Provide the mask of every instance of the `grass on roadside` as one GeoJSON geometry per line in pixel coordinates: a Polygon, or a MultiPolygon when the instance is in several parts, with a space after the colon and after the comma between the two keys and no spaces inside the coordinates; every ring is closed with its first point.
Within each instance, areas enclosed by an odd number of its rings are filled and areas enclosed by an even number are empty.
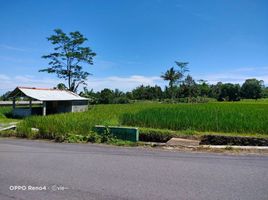
{"type": "Polygon", "coordinates": [[[17,119],[9,118],[6,116],[10,116],[11,118],[12,107],[10,106],[3,106],[5,107],[0,107],[0,124],[6,124],[12,122],[16,122],[20,120],[17,119]]]}

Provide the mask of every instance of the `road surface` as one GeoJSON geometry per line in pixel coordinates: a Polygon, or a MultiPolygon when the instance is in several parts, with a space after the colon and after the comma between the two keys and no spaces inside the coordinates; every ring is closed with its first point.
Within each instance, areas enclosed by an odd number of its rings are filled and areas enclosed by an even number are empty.
{"type": "Polygon", "coordinates": [[[116,200],[127,199],[144,199],[153,200],[160,199],[189,200],[240,200],[268,200],[268,157],[262,156],[235,156],[215,154],[199,153],[169,152],[167,151],[137,148],[122,148],[88,144],[64,144],[16,139],[0,139],[0,200],[57,200],[61,199],[68,200],[112,199],[116,200]]]}

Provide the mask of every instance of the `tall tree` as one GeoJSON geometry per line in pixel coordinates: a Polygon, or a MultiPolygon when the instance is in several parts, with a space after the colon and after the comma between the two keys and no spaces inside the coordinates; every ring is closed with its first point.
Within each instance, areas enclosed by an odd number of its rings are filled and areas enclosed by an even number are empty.
{"type": "Polygon", "coordinates": [[[198,81],[198,91],[200,96],[209,96],[211,91],[210,87],[207,81],[202,79],[201,79],[199,80],[198,81]]]}
{"type": "Polygon", "coordinates": [[[8,91],[5,93],[1,96],[0,95],[0,100],[7,101],[8,100],[12,100],[12,98],[8,96],[11,94],[11,91],[8,91]]]}
{"type": "Polygon", "coordinates": [[[197,85],[193,78],[189,75],[188,74],[184,81],[182,85],[180,87],[181,94],[185,97],[196,97],[198,94],[198,90],[197,85]]]}
{"type": "Polygon", "coordinates": [[[238,84],[226,83],[219,86],[221,87],[220,92],[218,97],[218,101],[239,101],[240,99],[240,85],[238,84]]]}
{"type": "Polygon", "coordinates": [[[170,69],[165,72],[165,73],[161,75],[161,78],[163,78],[163,80],[169,81],[169,87],[171,91],[171,97],[173,100],[174,96],[174,87],[175,83],[179,80],[181,76],[174,68],[175,67],[171,67],[170,69]]]}
{"type": "Polygon", "coordinates": [[[107,88],[103,89],[100,93],[99,103],[104,104],[111,104],[114,98],[114,94],[113,91],[107,88]]]}
{"type": "Polygon", "coordinates": [[[69,33],[69,36],[60,29],[55,29],[55,34],[47,38],[50,43],[55,46],[54,49],[55,52],[43,56],[41,57],[45,59],[49,59],[48,67],[44,69],[38,70],[41,72],[56,73],[58,78],[66,80],[68,83],[68,90],[76,92],[80,84],[86,85],[87,77],[91,74],[83,70],[83,64],[87,64],[92,65],[93,63],[93,57],[97,55],[88,47],[84,47],[82,46],[87,39],[81,33],[77,31],[69,33]]]}
{"type": "Polygon", "coordinates": [[[263,85],[264,85],[262,80],[252,79],[247,79],[243,84],[241,88],[241,90],[242,98],[251,99],[256,99],[261,98],[263,85]]]}
{"type": "Polygon", "coordinates": [[[187,67],[189,63],[187,62],[183,62],[175,61],[175,65],[176,64],[178,68],[177,72],[179,76],[178,81],[179,82],[183,82],[182,80],[185,76],[186,72],[189,72],[189,68],[187,67]]]}

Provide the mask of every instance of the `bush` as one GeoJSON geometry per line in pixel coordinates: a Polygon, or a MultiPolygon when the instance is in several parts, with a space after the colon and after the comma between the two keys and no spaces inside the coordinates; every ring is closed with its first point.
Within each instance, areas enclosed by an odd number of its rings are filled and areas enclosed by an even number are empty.
{"type": "Polygon", "coordinates": [[[79,143],[83,142],[84,143],[88,141],[88,140],[87,136],[72,134],[68,134],[64,141],[71,143],[79,143]]]}
{"type": "Polygon", "coordinates": [[[114,98],[112,102],[114,104],[126,104],[130,103],[129,99],[126,97],[116,97],[118,98],[114,98]]]}
{"type": "Polygon", "coordinates": [[[87,142],[96,143],[100,143],[101,142],[101,138],[100,135],[99,135],[96,133],[91,131],[87,137],[87,142]]]}
{"type": "Polygon", "coordinates": [[[201,103],[216,102],[216,99],[212,98],[204,97],[197,96],[199,97],[189,97],[181,98],[171,99],[167,99],[163,100],[163,103],[174,103],[172,104],[177,103],[201,103]]]}
{"type": "Polygon", "coordinates": [[[8,130],[4,131],[1,131],[0,134],[1,137],[15,137],[16,135],[16,131],[14,130],[8,130]]]}

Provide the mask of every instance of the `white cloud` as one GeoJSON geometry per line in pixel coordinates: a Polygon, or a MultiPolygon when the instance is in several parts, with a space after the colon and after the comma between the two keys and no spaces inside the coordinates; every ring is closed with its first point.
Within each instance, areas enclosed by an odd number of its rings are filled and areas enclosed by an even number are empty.
{"type": "Polygon", "coordinates": [[[126,77],[122,77],[114,76],[102,78],[95,78],[89,77],[89,80],[87,81],[88,85],[89,88],[93,88],[96,91],[98,91],[105,88],[118,89],[125,91],[133,89],[138,86],[143,84],[144,85],[149,85],[153,86],[157,84],[158,85],[163,86],[164,84],[160,77],[154,76],[149,77],[147,76],[134,75],[132,76],[126,77]]]}
{"type": "Polygon", "coordinates": [[[34,87],[47,88],[51,88],[59,83],[59,81],[54,79],[44,78],[39,78],[28,75],[10,77],[4,74],[0,74],[0,90],[3,91],[3,92],[12,90],[18,86],[34,87]]]}
{"type": "MultiPolygon", "coordinates": [[[[151,86],[158,85],[163,86],[164,84],[160,77],[155,76],[147,77],[148,76],[132,75],[134,76],[125,77],[113,76],[101,78],[97,78],[90,76],[87,82],[88,84],[87,88],[92,88],[96,91],[99,91],[105,88],[118,89],[124,91],[131,90],[138,86],[142,84],[145,85],[153,85],[151,86]]],[[[28,75],[15,76],[14,78],[8,76],[4,74],[0,74],[0,91],[5,92],[13,89],[18,86],[36,87],[45,88],[51,88],[55,86],[63,80],[44,78],[40,79],[36,77],[28,75]]]]}
{"type": "Polygon", "coordinates": [[[218,82],[222,82],[227,83],[227,82],[236,83],[242,84],[246,79],[255,78],[259,80],[263,80],[265,84],[268,84],[268,67],[246,67],[244,68],[239,68],[232,70],[219,73],[201,74],[197,74],[193,77],[197,80],[200,79],[207,80],[209,83],[214,84],[218,82]]]}
{"type": "Polygon", "coordinates": [[[6,75],[2,74],[1,74],[0,75],[0,80],[7,81],[11,79],[6,75]]]}

